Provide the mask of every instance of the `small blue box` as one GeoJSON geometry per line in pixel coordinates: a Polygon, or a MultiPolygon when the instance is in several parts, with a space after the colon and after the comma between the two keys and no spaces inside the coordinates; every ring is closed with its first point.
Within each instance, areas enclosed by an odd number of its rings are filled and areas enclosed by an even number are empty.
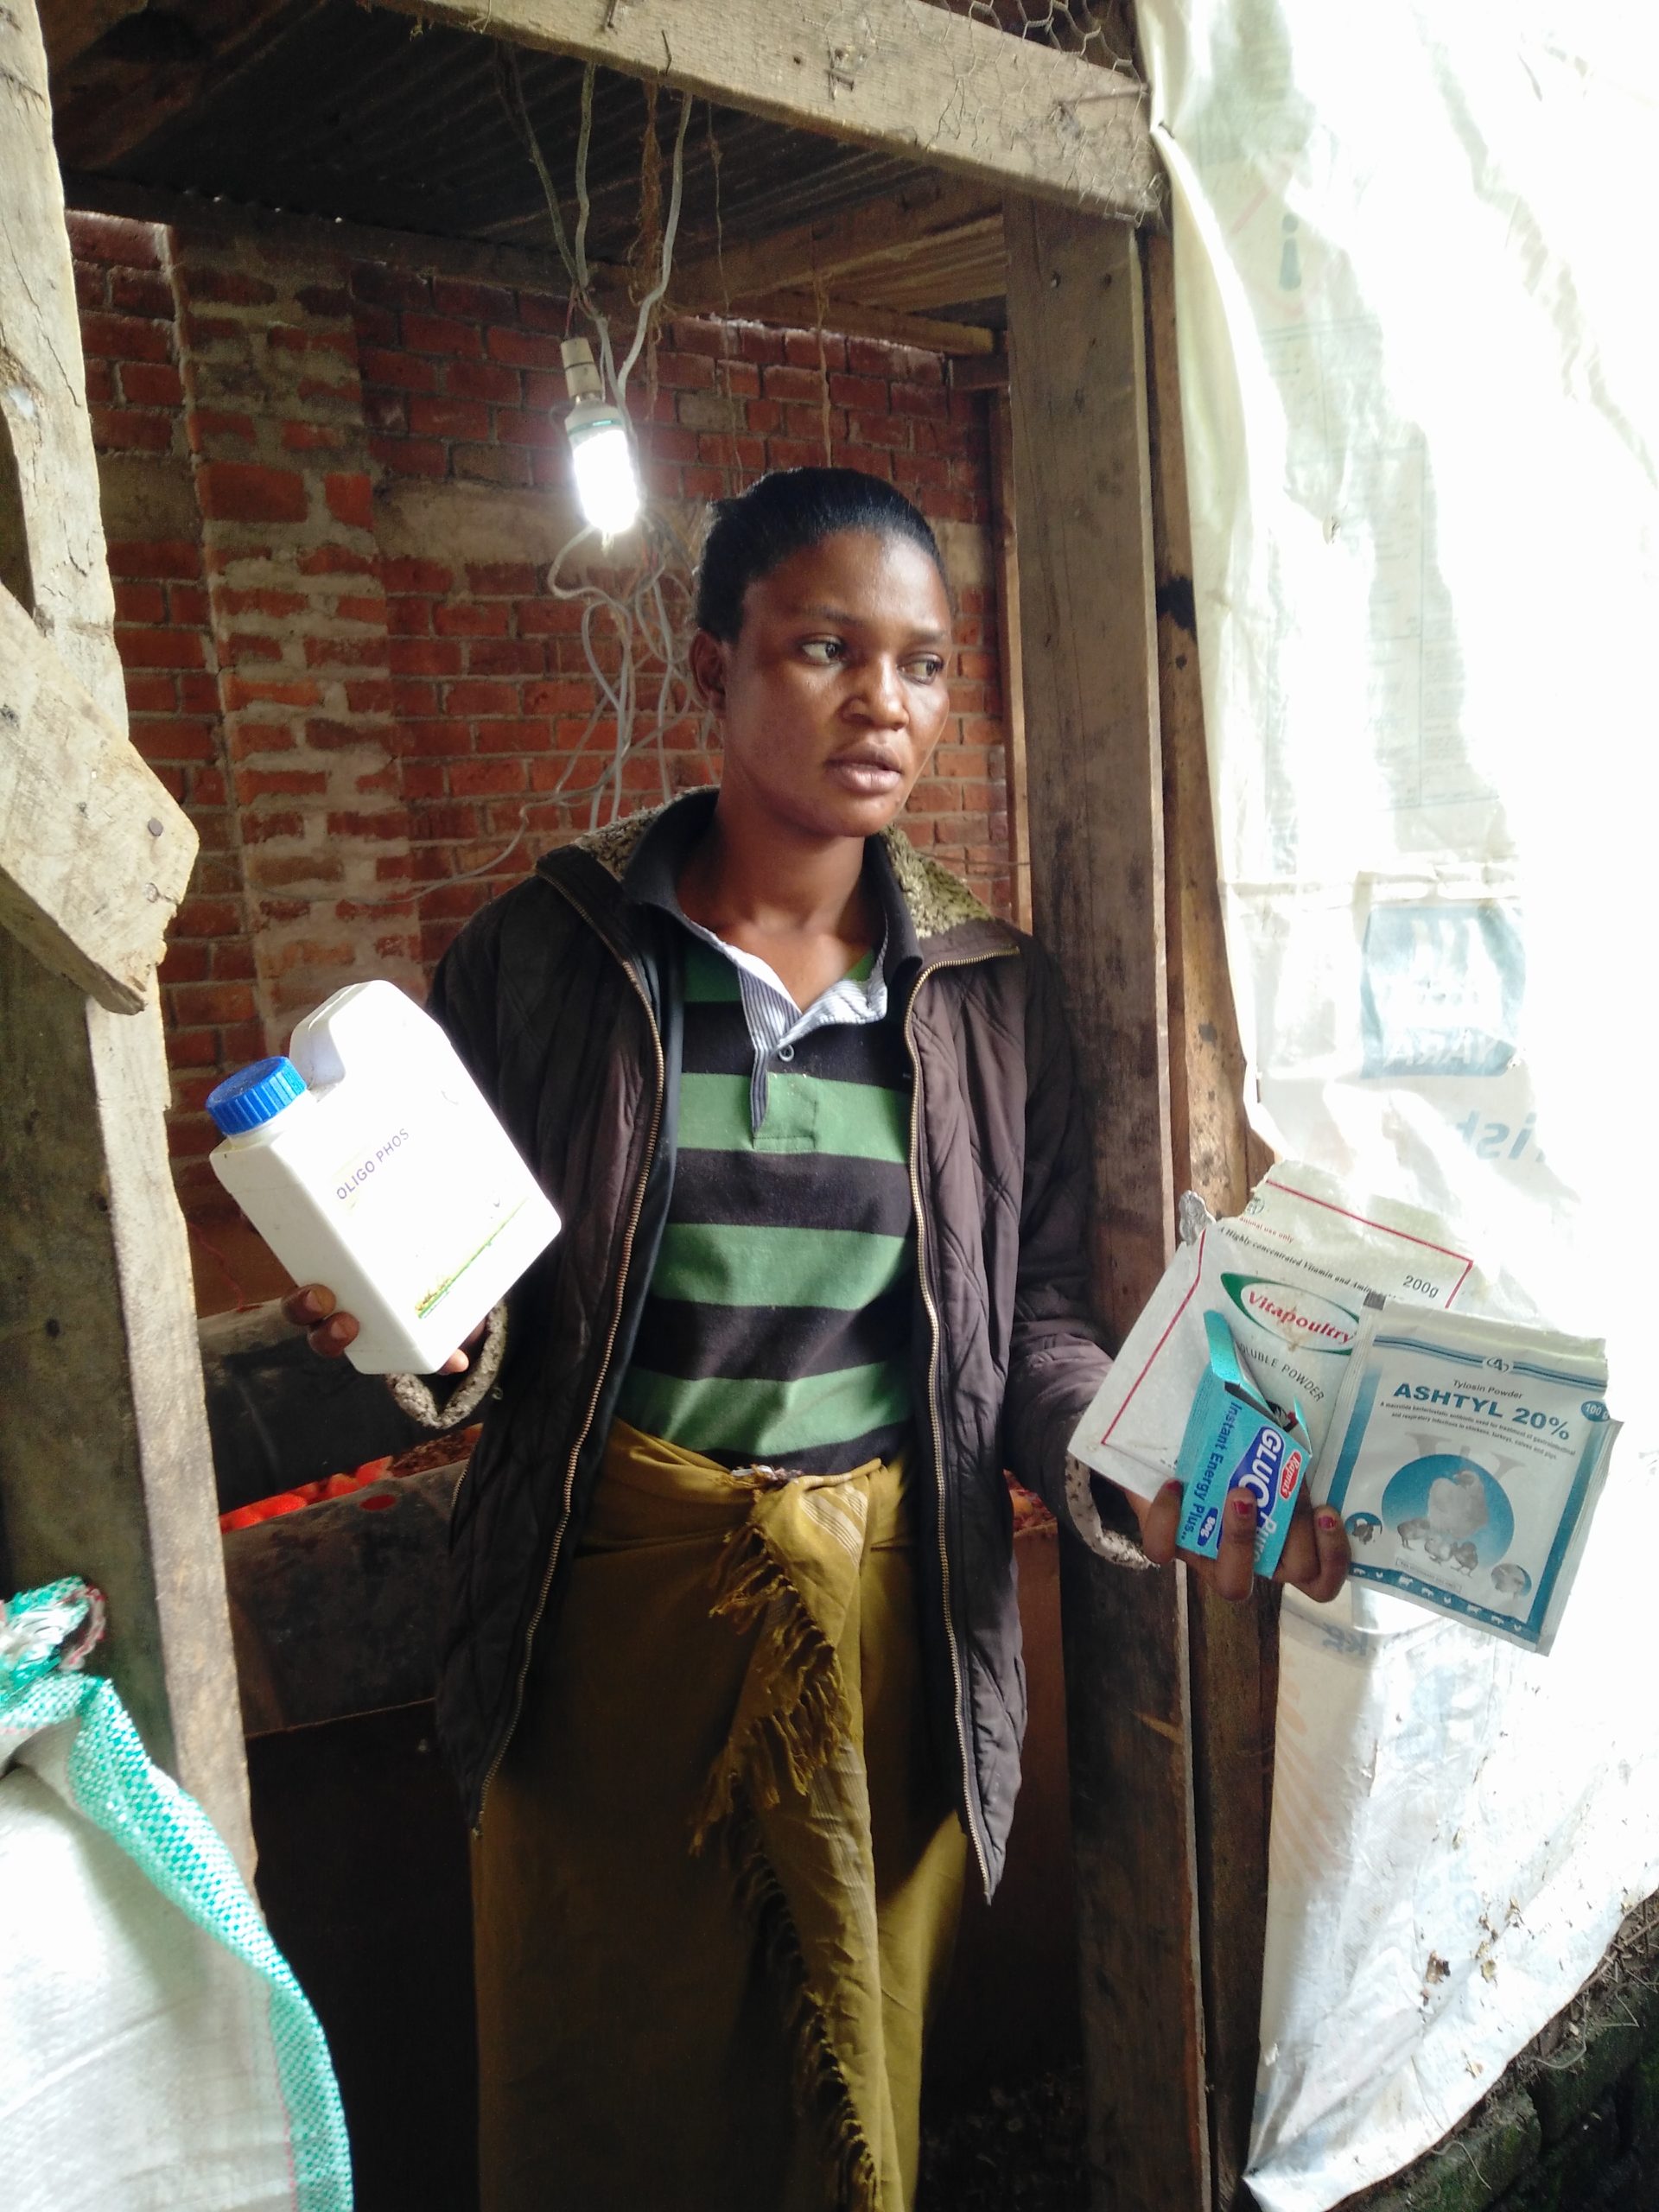
{"type": "Polygon", "coordinates": [[[1179,1542],[1183,1549],[1212,1559],[1219,1553],[1224,1511],[1230,1492],[1240,1489],[1255,1496],[1258,1507],[1255,1563],[1255,1573],[1270,1578],[1278,1564],[1312,1452],[1300,1407],[1294,1407],[1288,1416],[1271,1407],[1246,1374],[1225,1319],[1211,1310],[1205,1315],[1210,1363],[1193,1399],[1176,1465],[1185,1487],[1179,1542]]]}

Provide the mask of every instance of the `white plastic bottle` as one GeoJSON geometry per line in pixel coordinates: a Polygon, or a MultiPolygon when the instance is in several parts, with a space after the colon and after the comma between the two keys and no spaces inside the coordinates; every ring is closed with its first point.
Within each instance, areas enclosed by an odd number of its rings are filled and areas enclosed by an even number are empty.
{"type": "Polygon", "coordinates": [[[559,1217],[503,1131],[441,1028],[393,984],[375,981],[340,990],[293,1031],[289,1055],[253,1063],[217,1087],[207,1104],[225,1140],[210,1156],[219,1179],[297,1283],[324,1283],[360,1327],[346,1356],[360,1372],[435,1371],[558,1232],[559,1217]]]}

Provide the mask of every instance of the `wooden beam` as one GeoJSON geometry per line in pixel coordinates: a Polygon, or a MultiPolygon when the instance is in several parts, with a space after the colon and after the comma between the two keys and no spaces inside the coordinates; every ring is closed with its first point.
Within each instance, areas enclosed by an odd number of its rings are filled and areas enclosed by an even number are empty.
{"type": "Polygon", "coordinates": [[[0,593],[0,925],[27,946],[40,962],[115,1013],[136,1013],[144,1006],[164,945],[166,927],[185,892],[197,849],[197,831],[150,769],[63,664],[10,594],[0,593]]]}
{"type": "Polygon", "coordinates": [[[1003,298],[1006,289],[1006,257],[1000,236],[958,256],[938,257],[920,253],[913,266],[880,268],[842,281],[839,289],[871,305],[906,312],[953,311],[958,302],[1003,298]]]}
{"type": "MultiPolygon", "coordinates": [[[[946,355],[970,357],[990,354],[999,343],[997,333],[982,327],[868,306],[838,296],[826,296],[821,304],[813,293],[781,293],[748,302],[733,311],[734,319],[791,329],[814,330],[822,320],[825,330],[844,335],[866,337],[946,355]]],[[[670,313],[690,315],[721,315],[722,311],[713,303],[693,304],[682,299],[671,285],[670,313]]]]}
{"type": "MultiPolygon", "coordinates": [[[[1139,261],[1129,230],[1020,197],[1007,200],[1009,338],[1035,932],[1058,959],[1090,1114],[1099,1225],[1097,1290],[1106,1319],[1121,1334],[1138,1314],[1167,1262],[1173,1232],[1163,831],[1144,343],[1139,261]]],[[[1077,1866],[1092,2202],[1099,2212],[1199,2212],[1210,2203],[1210,2149],[1204,2070],[1185,1575],[1112,1570],[1072,1543],[1062,1554],[1064,1631],[1077,1866]]]]}
{"type": "MultiPolygon", "coordinates": [[[[185,1230],[171,1182],[164,1125],[169,1088],[156,992],[136,1015],[114,1015],[41,965],[8,930],[0,932],[0,1545],[11,1587],[75,1573],[99,1586],[109,1601],[110,1635],[92,1663],[112,1675],[150,1751],[205,1807],[246,1869],[252,1866],[246,1788],[185,1230]]],[[[0,397],[16,463],[35,627],[110,725],[125,720],[69,249],[52,137],[44,54],[33,9],[0,9],[0,318],[8,358],[0,397]]]]}
{"type": "Polygon", "coordinates": [[[929,174],[895,194],[839,214],[800,226],[704,257],[683,268],[677,281],[688,294],[736,302],[750,297],[823,283],[827,289],[848,273],[909,256],[939,238],[992,228],[1001,236],[1001,200],[993,188],[929,174]]]}
{"type": "MultiPolygon", "coordinates": [[[[893,312],[922,312],[953,307],[957,302],[1001,297],[1005,288],[1005,260],[999,222],[994,237],[976,237],[956,248],[950,240],[920,243],[905,263],[885,262],[842,272],[820,288],[842,298],[893,312]]],[[[704,288],[696,295],[708,301],[711,312],[723,312],[724,296],[704,288]]],[[[775,291],[747,295],[731,311],[741,315],[749,300],[776,296],[775,291]]],[[[694,288],[683,284],[679,289],[689,294],[694,288]]]]}
{"type": "Polygon", "coordinates": [[[1140,270],[1129,232],[1086,216],[1050,216],[1031,201],[1015,200],[1020,235],[1011,235],[1008,333],[1033,817],[1033,891],[1039,923],[1046,914],[1077,984],[1079,1042],[1099,1081],[1096,1160],[1109,1318],[1126,1331],[1160,1277],[1172,1250],[1173,1205],[1170,1127],[1161,779],[1140,270]],[[1103,963],[1099,991],[1083,988],[1096,960],[1103,963]]]}
{"type": "MultiPolygon", "coordinates": [[[[1195,626],[1186,476],[1177,367],[1173,264],[1169,236],[1143,235],[1160,716],[1164,760],[1173,1157],[1179,1182],[1198,1192],[1218,1216],[1242,1211],[1253,1181],[1243,1100],[1245,1071],[1226,959],[1195,626]]],[[[1195,1589],[1190,1618],[1195,1798],[1211,2143],[1217,2212],[1249,2203],[1243,2186],[1257,2067],[1278,1671],[1276,1593],[1260,1586],[1252,1605],[1236,1608],[1195,1589]]]]}
{"type": "Polygon", "coordinates": [[[1218,1216],[1241,1211],[1255,1180],[1244,1104],[1246,1063],[1238,1033],[1226,954],[1196,631],[1191,531],[1177,358],[1173,249],[1169,235],[1147,232],[1141,245],[1146,285],[1160,701],[1165,764],[1169,899],[1169,952],[1173,1141],[1177,1171],[1218,1216]]]}
{"type": "Polygon", "coordinates": [[[900,154],[955,173],[1139,220],[1161,207],[1161,175],[1147,127],[1145,87],[1084,60],[912,0],[851,10],[840,0],[721,0],[721,5],[687,7],[682,0],[389,0],[403,11],[525,45],[572,54],[803,129],[900,154]]]}
{"type": "Polygon", "coordinates": [[[948,365],[947,380],[952,389],[1007,393],[1010,376],[1009,359],[999,338],[998,350],[988,355],[953,359],[948,365]]]}
{"type": "MultiPolygon", "coordinates": [[[[998,343],[997,334],[987,327],[864,305],[839,296],[829,296],[823,302],[822,320],[826,329],[845,335],[866,337],[948,355],[969,357],[991,353],[998,343]]],[[[765,323],[791,328],[816,328],[820,320],[819,304],[814,295],[796,293],[778,295],[749,303],[741,315],[765,323]]]]}
{"type": "Polygon", "coordinates": [[[1013,424],[1007,385],[1006,356],[998,356],[1002,375],[989,389],[988,415],[992,527],[997,614],[998,664],[1001,676],[1012,912],[1016,926],[1027,931],[1033,927],[1027,750],[1017,525],[1018,501],[1015,488],[1013,424]]]}

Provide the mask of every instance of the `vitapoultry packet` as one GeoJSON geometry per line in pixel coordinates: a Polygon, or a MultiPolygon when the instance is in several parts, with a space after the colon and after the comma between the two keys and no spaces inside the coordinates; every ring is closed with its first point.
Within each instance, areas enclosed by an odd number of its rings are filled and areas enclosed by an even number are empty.
{"type": "Polygon", "coordinates": [[[1224,1319],[1252,1381],[1277,1414],[1300,1414],[1315,1453],[1322,1442],[1359,1332],[1366,1294],[1378,1292],[1448,1307],[1471,1277],[1473,1262],[1414,1216],[1390,1219],[1355,1207],[1337,1185],[1311,1169],[1281,1163],[1257,1187],[1243,1216],[1217,1223],[1194,1197],[1182,1202],[1182,1243],[1071,1441],[1075,1458],[1139,1496],[1151,1499],[1178,1471],[1178,1452],[1195,1396],[1210,1367],[1206,1315],[1224,1319]]]}
{"type": "Polygon", "coordinates": [[[1543,1654],[1551,1647],[1619,1425],[1607,1414],[1607,1365],[1600,1344],[1376,1299],[1370,1302],[1313,1482],[1313,1495],[1342,1512],[1353,1550],[1353,1574],[1420,1605],[1455,1616],[1543,1654]]]}

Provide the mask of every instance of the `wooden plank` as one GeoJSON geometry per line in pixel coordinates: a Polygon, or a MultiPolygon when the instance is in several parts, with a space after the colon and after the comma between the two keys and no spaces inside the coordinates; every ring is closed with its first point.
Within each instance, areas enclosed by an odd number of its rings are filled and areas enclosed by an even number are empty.
{"type": "Polygon", "coordinates": [[[22,1588],[73,1573],[97,1584],[109,1601],[110,1633],[94,1663],[112,1676],[149,1751],[203,1805],[245,1868],[252,1860],[213,1469],[202,1403],[186,1234],[171,1183],[164,1131],[167,1081],[159,1010],[153,998],[137,1016],[112,1015],[39,965],[16,939],[0,931],[0,1033],[7,1040],[0,1075],[0,1277],[4,1282],[6,1376],[0,1407],[0,1508],[8,1580],[22,1588]]]}
{"type": "Polygon", "coordinates": [[[999,340],[998,349],[993,355],[951,360],[948,368],[948,381],[952,389],[1007,393],[1009,381],[1009,363],[1007,355],[999,340]]]}
{"type": "Polygon", "coordinates": [[[1090,2212],[1207,2212],[1211,2198],[1205,2082],[1185,1651],[1188,1581],[1183,1571],[1154,1576],[1112,1568],[1071,1541],[1061,1546],[1060,1582],[1078,1934],[1090,2212]]]}
{"type": "MultiPolygon", "coordinates": [[[[1176,1176],[1220,1214],[1239,1211],[1251,1187],[1243,1098],[1245,1068],[1227,968],[1194,616],[1190,523],[1178,376],[1173,254],[1169,237],[1146,234],[1141,242],[1146,287],[1160,699],[1165,778],[1173,1132],[1176,1176]]],[[[1199,1906],[1212,2168],[1218,2212],[1249,2202],[1243,2186],[1257,2067],[1278,1668],[1276,1598],[1262,1588],[1251,1606],[1230,1607],[1200,1589],[1191,1592],[1190,1639],[1199,1906]]]]}
{"type": "Polygon", "coordinates": [[[115,1013],[137,1013],[143,1006],[164,948],[166,927],[186,889],[199,842],[194,826],[134,748],[67,670],[10,594],[0,594],[0,922],[46,966],[115,1013]]]}
{"type": "Polygon", "coordinates": [[[1278,1684],[1278,1592],[1262,1586],[1249,1605],[1230,1606],[1188,1578],[1189,1645],[1198,1880],[1211,2160],[1216,2212],[1245,2212],[1255,2202],[1244,2184],[1257,2075],[1278,1684]]]}
{"type": "MultiPolygon", "coordinates": [[[[999,220],[995,232],[957,242],[945,241],[918,245],[907,261],[874,263],[861,269],[842,270],[822,288],[839,297],[890,312],[924,313],[931,308],[950,307],[961,301],[1000,297],[1004,290],[1005,261],[999,220]]],[[[696,300],[705,312],[725,315],[725,296],[704,282],[696,284],[671,279],[671,296],[675,301],[696,300]]],[[[756,301],[779,296],[775,291],[747,295],[731,309],[738,317],[753,312],[756,301]]]]}
{"type": "MultiPolygon", "coordinates": [[[[71,1573],[95,1581],[110,1599],[110,1634],[96,1661],[113,1676],[151,1751],[202,1803],[245,1867],[252,1865],[246,1789],[184,1224],[172,1186],[165,1137],[168,1077],[154,988],[137,1015],[113,1015],[39,963],[8,931],[0,932],[0,1300],[6,1352],[0,1383],[0,1517],[7,1582],[22,1587],[71,1573]]],[[[124,717],[67,233],[47,97],[45,59],[33,10],[0,9],[0,319],[8,353],[0,398],[16,462],[36,627],[117,729],[124,717]]]]}
{"type": "MultiPolygon", "coordinates": [[[[952,356],[988,355],[999,343],[996,333],[978,326],[866,306],[838,296],[826,296],[821,304],[812,293],[784,293],[747,302],[734,311],[734,319],[793,329],[816,329],[821,319],[826,330],[841,334],[866,337],[952,356]]],[[[696,306],[682,301],[671,287],[670,308],[671,314],[696,315],[720,314],[718,307],[709,303],[696,306]]]]}
{"type": "Polygon", "coordinates": [[[918,256],[914,266],[881,268],[843,281],[840,289],[872,305],[906,312],[954,311],[959,302],[1001,298],[1006,289],[1006,258],[1000,235],[947,256],[918,256]]]}
{"type": "Polygon", "coordinates": [[[1027,757],[1017,520],[1012,416],[1007,388],[1006,357],[1000,357],[1003,378],[989,388],[991,514],[1004,742],[1012,917],[1020,929],[1031,930],[1032,906],[1027,757]]]}
{"type": "MultiPolygon", "coordinates": [[[[1106,1318],[1122,1333],[1136,1315],[1167,1262],[1173,1231],[1162,817],[1144,347],[1139,261],[1131,232],[1022,197],[1007,200],[1009,340],[1035,933],[1058,954],[1090,1111],[1100,1234],[1096,1280],[1106,1318]]],[[[1114,1571],[1071,1544],[1063,1556],[1064,1634],[1077,1873],[1092,2203],[1103,2212],[1197,2212],[1210,2202],[1210,2150],[1204,2075],[1185,1575],[1114,1571]]]]}
{"type": "Polygon", "coordinates": [[[989,218],[1000,234],[1000,194],[994,188],[925,173],[899,193],[873,200],[840,214],[782,231],[686,264],[675,281],[688,296],[735,302],[781,290],[812,288],[815,279],[829,288],[845,274],[906,257],[940,237],[958,235],[963,226],[982,228],[989,218]]]}
{"type": "Polygon", "coordinates": [[[1145,87],[1082,59],[914,0],[883,0],[879,7],[850,9],[840,0],[721,0],[721,5],[686,7],[683,0],[388,0],[403,11],[522,44],[572,54],[805,130],[934,163],[943,169],[1138,220],[1156,212],[1161,201],[1160,173],[1147,128],[1145,87]]]}
{"type": "Polygon", "coordinates": [[[1240,1211],[1251,1188],[1243,1096],[1246,1071],[1227,965],[1196,632],[1187,486],[1177,365],[1173,256],[1168,236],[1147,233],[1141,245],[1146,270],[1155,582],[1168,860],[1171,1032],[1179,1043],[1171,1059],[1173,1154],[1179,1172],[1218,1215],[1240,1211]]]}

